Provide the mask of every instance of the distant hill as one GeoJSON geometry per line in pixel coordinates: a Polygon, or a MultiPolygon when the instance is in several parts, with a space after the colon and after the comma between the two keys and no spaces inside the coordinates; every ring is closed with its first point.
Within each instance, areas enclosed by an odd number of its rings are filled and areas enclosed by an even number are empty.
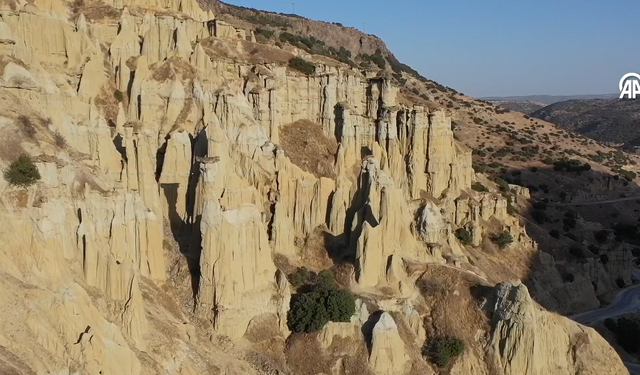
{"type": "Polygon", "coordinates": [[[627,146],[640,146],[640,100],[600,99],[591,99],[587,100],[572,100],[555,103],[539,109],[529,115],[572,130],[599,141],[621,143],[627,146]]]}
{"type": "Polygon", "coordinates": [[[542,103],[547,105],[559,102],[571,100],[582,99],[616,99],[620,96],[616,92],[611,94],[582,95],[557,96],[551,95],[540,95],[518,96],[496,97],[485,97],[480,99],[488,101],[524,101],[537,102],[542,103]]]}
{"type": "Polygon", "coordinates": [[[523,113],[528,114],[546,106],[546,103],[537,102],[526,100],[496,100],[491,102],[503,108],[509,109],[509,110],[523,113]]]}

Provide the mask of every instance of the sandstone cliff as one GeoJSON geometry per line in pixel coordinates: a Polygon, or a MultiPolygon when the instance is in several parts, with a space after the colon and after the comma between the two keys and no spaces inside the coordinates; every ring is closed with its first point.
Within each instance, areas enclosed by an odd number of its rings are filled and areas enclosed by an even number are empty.
{"type": "MultiPolygon", "coordinates": [[[[0,163],[4,167],[22,152],[32,156],[43,178],[35,185],[22,189],[0,181],[1,302],[0,355],[13,373],[164,374],[237,374],[294,372],[281,357],[289,333],[285,318],[293,289],[275,260],[282,256],[295,264],[302,263],[299,243],[321,229],[328,238],[338,239],[341,258],[355,266],[351,289],[377,309],[370,315],[362,303],[353,322],[328,325],[315,343],[331,358],[331,373],[341,374],[353,366],[347,356],[358,356],[363,373],[392,374],[434,370],[418,355],[426,334],[423,321],[427,314],[414,307],[419,299],[410,265],[435,264],[485,276],[469,257],[482,262],[453,235],[457,228],[469,228],[476,246],[488,241],[490,231],[505,230],[516,239],[508,251],[527,255],[537,250],[517,217],[508,213],[508,200],[495,190],[474,192],[471,183],[484,177],[472,171],[471,150],[454,139],[450,115],[438,106],[405,97],[390,77],[289,48],[253,43],[251,30],[225,24],[193,0],[156,2],[145,0],[67,2],[60,0],[38,0],[34,2],[7,1],[0,5],[0,163]],[[299,120],[311,121],[320,136],[337,145],[329,171],[294,163],[306,144],[283,147],[280,138],[299,120]],[[282,351],[268,360],[252,356],[257,331],[282,351]],[[304,56],[316,64],[316,73],[308,76],[286,66],[293,56],[304,56]],[[353,352],[338,352],[332,340],[351,339],[353,352]]],[[[569,336],[583,329],[561,317],[543,318],[523,329],[497,328],[491,339],[515,340],[516,358],[499,350],[493,360],[509,375],[512,368],[543,374],[529,364],[530,334],[540,325],[560,322],[569,336]]],[[[595,336],[579,348],[599,359],[611,353],[609,347],[595,336]]],[[[585,364],[563,364],[556,373],[573,374],[591,362],[580,355],[585,364]]],[[[556,351],[563,350],[576,347],[564,335],[556,351]]],[[[614,364],[607,373],[619,374],[619,358],[612,358],[614,364]]],[[[312,373],[329,372],[328,368],[311,368],[312,373]]],[[[323,155],[305,155],[313,161],[323,155]]]]}

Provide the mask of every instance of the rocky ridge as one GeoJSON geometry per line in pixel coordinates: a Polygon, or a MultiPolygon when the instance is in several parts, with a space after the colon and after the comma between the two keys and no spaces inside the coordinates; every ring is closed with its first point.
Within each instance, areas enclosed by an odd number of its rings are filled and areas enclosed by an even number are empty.
{"type": "MultiPolygon", "coordinates": [[[[450,116],[441,108],[407,100],[388,76],[360,70],[297,50],[255,45],[253,32],[226,24],[191,0],[158,3],[145,0],[75,3],[53,0],[31,2],[4,2],[0,9],[1,160],[4,167],[21,151],[33,156],[43,179],[26,190],[0,182],[2,206],[0,238],[2,242],[0,351],[5,367],[16,374],[47,373],[131,374],[294,373],[292,357],[262,366],[252,356],[251,333],[270,326],[268,337],[282,344],[290,333],[285,319],[293,289],[277,261],[277,254],[294,263],[301,263],[300,239],[312,237],[318,228],[339,241],[342,257],[353,264],[350,289],[360,297],[358,315],[349,323],[329,323],[315,339],[329,359],[330,367],[307,369],[312,372],[348,373],[361,364],[363,371],[382,375],[435,370],[419,356],[419,347],[430,333],[423,324],[428,308],[414,284],[420,276],[410,265],[436,264],[488,278],[481,268],[471,265],[472,254],[454,237],[455,228],[466,226],[479,246],[496,227],[511,233],[515,240],[508,250],[526,258],[537,251],[519,219],[508,213],[508,200],[497,192],[480,193],[471,189],[472,182],[486,179],[472,170],[471,150],[454,139],[450,116]],[[311,120],[338,144],[332,179],[293,164],[278,139],[281,128],[298,120],[311,120]],[[308,77],[285,66],[297,54],[317,63],[317,73],[308,77]],[[335,338],[353,341],[344,353],[336,352],[335,338]],[[267,62],[252,61],[255,49],[271,55],[267,62]],[[368,314],[363,299],[382,313],[368,314]]],[[[476,349],[456,363],[457,368],[488,374],[494,360],[506,373],[545,374],[537,365],[548,353],[531,351],[532,325],[511,332],[512,317],[496,313],[488,336],[469,344],[476,349]],[[490,354],[495,338],[517,337],[510,354],[490,354]]],[[[624,374],[621,362],[594,332],[540,310],[520,287],[517,308],[545,324],[553,320],[567,329],[548,331],[560,350],[574,349],[573,360],[565,359],[559,373],[577,374],[606,359],[609,366],[597,373],[624,374]],[[589,340],[573,341],[578,330],[589,340]]],[[[525,200],[528,192],[522,188],[518,197],[525,200]]]]}

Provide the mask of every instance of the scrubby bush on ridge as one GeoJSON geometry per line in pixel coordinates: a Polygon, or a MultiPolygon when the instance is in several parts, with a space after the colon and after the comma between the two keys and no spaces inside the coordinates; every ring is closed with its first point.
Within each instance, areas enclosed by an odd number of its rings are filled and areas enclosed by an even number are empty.
{"type": "Polygon", "coordinates": [[[507,231],[502,231],[504,232],[495,233],[491,234],[490,237],[491,241],[493,242],[501,248],[503,248],[507,246],[513,242],[513,236],[507,231]]]}
{"type": "Polygon", "coordinates": [[[440,367],[446,367],[451,361],[451,360],[461,355],[465,349],[465,344],[460,338],[448,336],[450,337],[439,337],[431,340],[423,346],[422,351],[423,356],[440,367]]]}
{"type": "Polygon", "coordinates": [[[297,70],[307,75],[311,75],[315,73],[316,69],[315,65],[299,57],[295,57],[290,60],[289,61],[289,66],[293,69],[297,70]]]}
{"type": "Polygon", "coordinates": [[[462,244],[467,245],[468,245],[472,244],[473,240],[472,234],[471,233],[468,229],[464,228],[460,228],[455,231],[455,236],[460,240],[462,244]]]}
{"type": "Polygon", "coordinates": [[[10,164],[8,168],[4,172],[4,179],[11,185],[25,187],[32,185],[42,178],[31,157],[26,154],[21,154],[15,161],[10,164]]]}
{"type": "Polygon", "coordinates": [[[348,322],[355,311],[355,298],[349,291],[337,289],[333,276],[330,271],[326,270],[316,274],[303,268],[289,276],[293,283],[305,283],[309,290],[292,295],[290,307],[287,317],[288,327],[294,332],[313,332],[322,329],[328,321],[340,322],[348,322]]]}

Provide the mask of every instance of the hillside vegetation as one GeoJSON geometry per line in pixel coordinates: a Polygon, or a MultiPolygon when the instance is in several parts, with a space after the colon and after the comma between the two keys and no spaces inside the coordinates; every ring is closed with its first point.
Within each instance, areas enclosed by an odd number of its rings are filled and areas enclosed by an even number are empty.
{"type": "Polygon", "coordinates": [[[550,122],[598,141],[615,143],[630,147],[640,145],[640,101],[634,100],[625,100],[613,99],[609,100],[599,99],[592,100],[573,100],[555,103],[532,112],[531,116],[550,122]]]}

